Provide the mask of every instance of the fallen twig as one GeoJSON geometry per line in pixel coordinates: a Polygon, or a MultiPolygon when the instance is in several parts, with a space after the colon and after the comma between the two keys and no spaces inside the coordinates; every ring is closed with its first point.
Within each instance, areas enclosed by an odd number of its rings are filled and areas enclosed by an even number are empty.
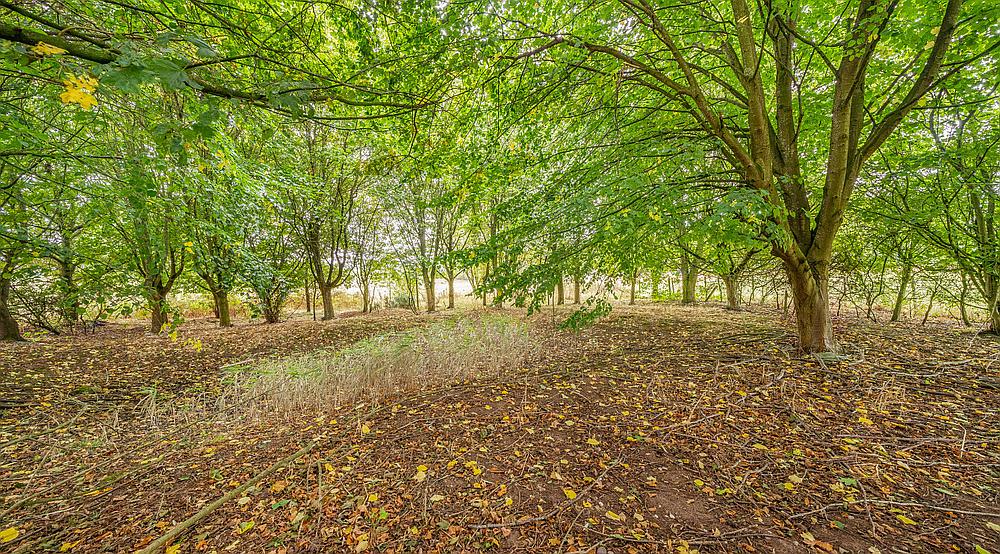
{"type": "Polygon", "coordinates": [[[176,537],[204,519],[217,509],[234,498],[243,494],[246,490],[260,482],[266,477],[311,451],[316,445],[315,441],[311,443],[292,454],[278,461],[246,482],[205,506],[195,514],[186,520],[176,525],[164,534],[150,543],[136,554],[153,554],[163,549],[176,537]]]}

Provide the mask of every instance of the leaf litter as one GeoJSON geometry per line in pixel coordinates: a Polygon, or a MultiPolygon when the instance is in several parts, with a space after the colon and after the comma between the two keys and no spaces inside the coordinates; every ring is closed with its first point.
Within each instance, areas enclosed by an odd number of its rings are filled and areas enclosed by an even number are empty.
{"type": "Polygon", "coordinates": [[[390,329],[419,324],[428,317],[357,318],[219,330],[195,327],[185,333],[202,341],[201,351],[124,327],[85,337],[59,338],[28,346],[6,344],[0,352],[7,386],[2,395],[20,400],[2,413],[0,481],[4,527],[0,539],[35,550],[90,552],[138,550],[305,444],[317,445],[176,537],[166,552],[261,551],[278,554],[313,551],[444,552],[494,550],[509,552],[783,552],[1000,551],[1000,401],[1000,366],[996,341],[950,327],[882,326],[837,322],[848,353],[829,358],[799,355],[781,313],[733,313],[710,307],[646,306],[622,310],[580,334],[557,332],[545,320],[545,353],[524,369],[399,396],[390,401],[265,420],[184,413],[192,398],[218,393],[222,366],[264,356],[341,345],[390,329]],[[172,416],[151,420],[141,407],[153,382],[162,391],[161,406],[172,416]]]}

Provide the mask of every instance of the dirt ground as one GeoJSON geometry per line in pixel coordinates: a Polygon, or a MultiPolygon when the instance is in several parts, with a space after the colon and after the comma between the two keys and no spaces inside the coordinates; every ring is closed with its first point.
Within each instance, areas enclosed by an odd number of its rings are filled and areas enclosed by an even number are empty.
{"type": "Polygon", "coordinates": [[[233,372],[263,357],[344,346],[365,336],[424,323],[430,318],[399,313],[215,330],[207,320],[186,325],[176,338],[149,336],[136,326],[111,325],[91,334],[0,346],[0,531],[16,528],[18,536],[0,547],[15,552],[130,552],[141,548],[229,492],[237,494],[169,544],[166,552],[695,552],[1000,552],[1000,341],[953,326],[875,325],[845,320],[836,323],[846,354],[836,360],[798,354],[790,321],[772,311],[732,312],[709,306],[647,305],[621,309],[579,334],[554,331],[546,314],[535,318],[546,349],[525,368],[497,377],[402,394],[383,405],[348,406],[319,413],[249,415],[239,407],[212,408],[233,372]],[[309,444],[313,448],[273,473],[266,469],[309,444]],[[240,487],[264,472],[253,487],[240,487]]]}

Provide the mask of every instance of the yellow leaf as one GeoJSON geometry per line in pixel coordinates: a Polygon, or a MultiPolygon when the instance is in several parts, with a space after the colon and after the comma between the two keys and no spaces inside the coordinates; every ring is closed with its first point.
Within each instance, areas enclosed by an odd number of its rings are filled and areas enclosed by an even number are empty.
{"type": "Polygon", "coordinates": [[[63,103],[74,103],[79,105],[84,109],[88,110],[97,105],[97,101],[93,94],[97,89],[98,83],[95,78],[86,75],[74,76],[72,75],[63,81],[66,88],[64,92],[60,94],[60,98],[63,103]]]}
{"type": "Polygon", "coordinates": [[[366,435],[370,433],[372,431],[371,430],[367,423],[363,423],[361,427],[361,433],[362,435],[366,435]]]}
{"type": "Polygon", "coordinates": [[[97,104],[96,98],[95,98],[88,92],[82,89],[69,89],[60,94],[60,100],[66,104],[73,103],[77,104],[83,109],[88,110],[97,104]]]}
{"type": "Polygon", "coordinates": [[[243,534],[251,530],[255,526],[255,522],[252,520],[250,521],[243,522],[239,524],[237,531],[239,534],[243,534]]]}
{"type": "Polygon", "coordinates": [[[445,499],[446,497],[442,495],[438,494],[434,494],[436,495],[431,496],[429,500],[433,503],[441,501],[445,499]]]}
{"type": "Polygon", "coordinates": [[[586,442],[590,445],[595,446],[599,445],[600,443],[597,439],[593,438],[588,438],[586,442]]]}
{"type": "MultiPolygon", "coordinates": [[[[77,540],[79,541],[71,542],[65,542],[62,544],[60,548],[60,552],[64,552],[68,551],[78,544],[81,541],[77,540]]],[[[169,551],[169,547],[168,550],[168,554],[170,554],[169,551]]],[[[177,548],[179,549],[179,545],[177,548]]]]}
{"type": "Polygon", "coordinates": [[[702,480],[700,479],[696,479],[692,482],[696,485],[696,487],[700,488],[704,486],[705,484],[706,483],[702,480]]]}
{"type": "Polygon", "coordinates": [[[418,466],[417,467],[417,471],[424,472],[428,471],[428,467],[424,465],[420,465],[418,466]]]}
{"type": "Polygon", "coordinates": [[[425,480],[427,475],[425,471],[418,470],[414,476],[413,479],[418,482],[421,482],[425,480]]]}
{"type": "Polygon", "coordinates": [[[179,554],[181,546],[179,545],[172,545],[165,548],[165,554],[179,554]]]}
{"type": "Polygon", "coordinates": [[[917,525],[917,522],[901,514],[896,515],[896,516],[898,520],[907,525],[917,525]]]}
{"type": "Polygon", "coordinates": [[[377,493],[373,493],[368,495],[367,500],[370,502],[377,502],[379,497],[377,493]]]}
{"type": "Polygon", "coordinates": [[[334,466],[333,465],[329,463],[325,463],[324,465],[324,469],[328,472],[334,472],[335,470],[334,466]]]}
{"type": "Polygon", "coordinates": [[[17,528],[11,527],[0,531],[0,543],[5,543],[10,542],[17,538],[20,534],[17,528]]]}
{"type": "Polygon", "coordinates": [[[510,506],[514,503],[513,502],[512,498],[508,497],[505,500],[504,504],[509,507],[510,506]]]}
{"type": "Polygon", "coordinates": [[[42,42],[38,42],[37,45],[32,47],[31,49],[34,53],[42,56],[51,55],[56,55],[65,54],[67,51],[61,48],[42,42]]]}
{"type": "Polygon", "coordinates": [[[768,450],[768,447],[760,443],[755,443],[754,445],[753,443],[753,448],[764,451],[768,450]]]}
{"type": "Polygon", "coordinates": [[[623,520],[623,516],[620,515],[610,510],[605,513],[605,516],[612,520],[620,522],[623,520]]]}
{"type": "Polygon", "coordinates": [[[577,494],[571,489],[563,489],[563,491],[565,495],[569,500],[573,500],[577,498],[577,494]]]}

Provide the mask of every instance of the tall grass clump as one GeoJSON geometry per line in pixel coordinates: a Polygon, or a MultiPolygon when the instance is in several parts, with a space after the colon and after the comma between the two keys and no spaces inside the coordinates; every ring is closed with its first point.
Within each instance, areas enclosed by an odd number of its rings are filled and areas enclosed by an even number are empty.
{"type": "Polygon", "coordinates": [[[340,351],[321,351],[262,362],[253,369],[236,375],[229,396],[230,402],[254,399],[249,404],[262,411],[297,411],[338,407],[360,402],[376,402],[400,394],[473,378],[495,376],[502,372],[520,368],[540,352],[540,342],[527,323],[508,316],[484,315],[436,322],[429,325],[401,332],[378,335],[360,341],[340,351]]]}

